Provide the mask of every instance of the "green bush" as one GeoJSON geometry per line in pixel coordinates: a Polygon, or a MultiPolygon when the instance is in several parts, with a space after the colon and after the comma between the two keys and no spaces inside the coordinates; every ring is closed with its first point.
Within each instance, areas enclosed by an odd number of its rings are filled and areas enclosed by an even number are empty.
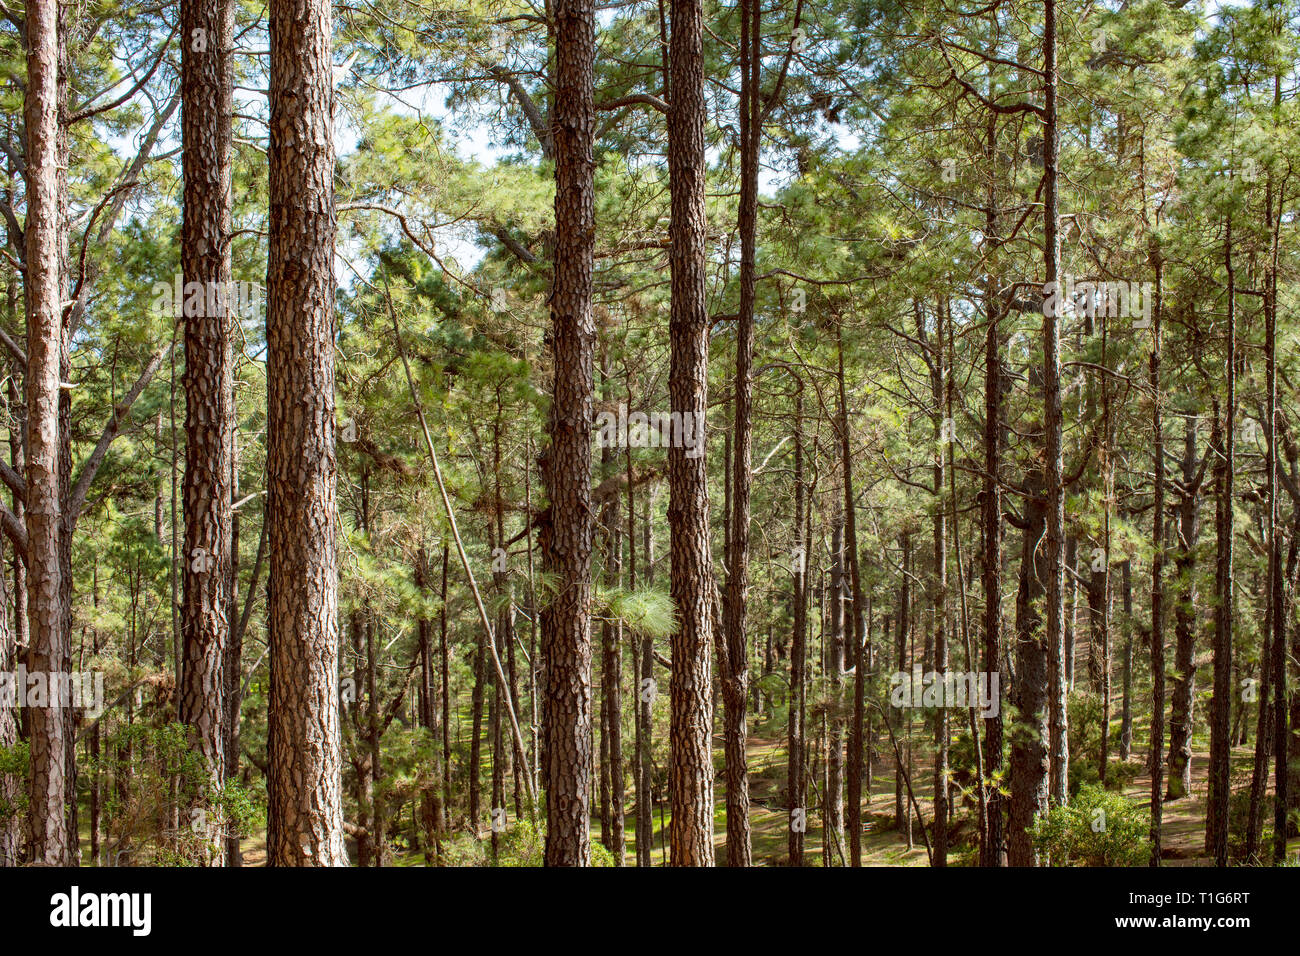
{"type": "Polygon", "coordinates": [[[1032,833],[1035,848],[1055,866],[1143,866],[1149,861],[1148,820],[1143,810],[1119,795],[1091,785],[1083,785],[1069,806],[1052,808],[1036,820],[1032,833]]]}

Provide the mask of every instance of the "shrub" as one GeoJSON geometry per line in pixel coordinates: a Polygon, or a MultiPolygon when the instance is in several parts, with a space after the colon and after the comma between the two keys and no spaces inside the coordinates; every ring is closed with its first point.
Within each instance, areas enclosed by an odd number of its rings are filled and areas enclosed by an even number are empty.
{"type": "Polygon", "coordinates": [[[1069,806],[1052,808],[1036,820],[1032,833],[1035,848],[1055,865],[1074,866],[1144,866],[1150,857],[1147,817],[1140,808],[1119,795],[1091,785],[1083,785],[1069,806]]]}

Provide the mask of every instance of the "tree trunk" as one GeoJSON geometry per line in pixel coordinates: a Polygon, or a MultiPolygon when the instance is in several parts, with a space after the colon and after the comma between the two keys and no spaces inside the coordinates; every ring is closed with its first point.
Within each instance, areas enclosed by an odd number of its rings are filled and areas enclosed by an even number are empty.
{"type": "MultiPolygon", "coordinates": [[[[1001,671],[1002,647],[1002,512],[1000,479],[1001,469],[1001,349],[999,327],[1000,310],[997,279],[991,272],[986,278],[985,299],[985,369],[984,392],[985,418],[983,440],[985,472],[982,491],[982,550],[981,571],[984,598],[983,625],[984,647],[983,667],[990,676],[1001,671]]],[[[993,785],[1003,767],[1003,724],[1000,704],[995,713],[984,718],[984,765],[987,781],[980,782],[988,792],[986,833],[981,835],[980,862],[982,866],[1005,866],[1007,862],[1004,822],[1005,800],[1000,786],[993,785]]],[[[997,210],[995,185],[991,176],[986,201],[986,232],[990,243],[997,243],[997,210]]],[[[996,118],[990,113],[986,129],[986,158],[991,167],[996,159],[996,118]]]]}
{"type": "Polygon", "coordinates": [[[270,9],[270,137],[269,160],[270,225],[267,310],[269,591],[271,684],[269,705],[268,858],[270,865],[347,865],[342,810],[338,664],[335,423],[334,418],[334,245],[335,235],[331,7],[325,0],[273,0],[270,9]]]}
{"type": "Polygon", "coordinates": [[[208,866],[225,864],[224,819],[211,797],[224,785],[225,744],[224,669],[230,630],[228,589],[231,560],[231,426],[232,386],[229,303],[232,142],[233,40],[234,6],[231,0],[182,0],[181,7],[182,65],[181,76],[184,191],[181,258],[184,283],[185,415],[186,448],[182,500],[185,526],[182,571],[181,631],[184,660],[179,698],[179,718],[189,729],[191,748],[202,763],[204,781],[198,792],[189,794],[191,825],[196,812],[203,815],[199,859],[208,866]]]}
{"type": "Polygon", "coordinates": [[[1152,777],[1150,793],[1151,821],[1149,836],[1151,847],[1150,865],[1158,867],[1161,855],[1163,763],[1162,756],[1164,727],[1165,688],[1164,607],[1164,589],[1163,576],[1165,541],[1164,525],[1165,497],[1163,398],[1160,387],[1161,346],[1161,326],[1163,315],[1163,264],[1158,252],[1153,256],[1156,276],[1152,328],[1153,342],[1149,365],[1152,393],[1155,397],[1152,408],[1154,492],[1152,541],[1153,545],[1150,648],[1153,683],[1150,756],[1152,777]]]}
{"type": "Polygon", "coordinates": [[[1172,683],[1167,799],[1172,800],[1187,796],[1191,790],[1191,742],[1194,723],[1196,626],[1197,621],[1196,546],[1199,533],[1199,495],[1200,479],[1197,474],[1196,445],[1196,417],[1189,414],[1186,419],[1182,468],[1182,495],[1178,508],[1178,540],[1174,558],[1176,574],[1177,600],[1175,607],[1175,656],[1172,683]]]}
{"type": "Polygon", "coordinates": [[[794,438],[794,546],[792,550],[792,606],[791,664],[787,724],[787,801],[789,805],[788,838],[789,866],[802,866],[807,816],[804,757],[805,749],[805,715],[807,607],[807,540],[804,533],[805,519],[805,485],[803,447],[803,385],[801,381],[796,385],[794,438]]]}
{"type": "Polygon", "coordinates": [[[1232,231],[1230,217],[1225,228],[1224,256],[1227,275],[1227,340],[1226,353],[1227,387],[1221,419],[1219,400],[1214,401],[1216,465],[1216,595],[1214,632],[1214,671],[1211,707],[1209,787],[1206,823],[1206,853],[1214,858],[1217,866],[1226,866],[1228,858],[1229,786],[1232,665],[1233,597],[1233,535],[1234,463],[1236,419],[1236,346],[1235,275],[1232,257],[1232,231]]]}
{"type": "MultiPolygon", "coordinates": [[[[1060,308],[1043,308],[1043,377],[1046,520],[1045,560],[1046,646],[1047,650],[1050,721],[1050,796],[1058,806],[1068,803],[1068,719],[1063,620],[1063,588],[1064,502],[1062,444],[1062,401],[1060,377],[1060,308]]],[[[1044,71],[1044,257],[1045,279],[1059,302],[1065,299],[1059,286],[1060,266],[1057,93],[1058,86],[1056,0],[1045,0],[1043,49],[1044,71]]]]}
{"type": "MultiPolygon", "coordinates": [[[[51,0],[32,0],[26,6],[27,80],[24,101],[26,133],[27,207],[25,234],[27,349],[26,391],[27,407],[26,515],[28,612],[30,641],[26,664],[29,671],[51,674],[62,671],[69,651],[63,617],[60,552],[61,500],[59,478],[59,398],[62,307],[59,181],[59,5],[51,0]]],[[[66,710],[56,705],[29,709],[30,764],[28,826],[31,862],[60,866],[72,863],[65,816],[68,767],[66,710]]]]}
{"type": "MultiPolygon", "coordinates": [[[[706,454],[688,458],[685,447],[668,449],[669,523],[671,538],[671,596],[679,621],[672,639],[672,657],[669,785],[671,809],[670,831],[671,863],[676,866],[713,866],[713,795],[711,669],[713,585],[706,454]]],[[[671,0],[668,157],[671,204],[670,238],[671,286],[669,395],[672,412],[690,417],[702,438],[707,410],[709,326],[705,297],[706,263],[706,164],[704,134],[703,13],[701,0],[671,0]]]]}
{"type": "Polygon", "coordinates": [[[540,536],[545,567],[556,578],[556,596],[542,611],[542,643],[546,672],[545,771],[548,828],[545,855],[547,865],[589,866],[590,860],[589,812],[592,764],[591,603],[591,554],[595,527],[591,507],[591,444],[594,347],[596,336],[591,305],[594,232],[593,137],[594,4],[589,0],[556,0],[553,9],[556,27],[556,84],[554,116],[556,237],[551,305],[554,382],[550,419],[550,444],[541,466],[550,499],[550,517],[540,536]]]}

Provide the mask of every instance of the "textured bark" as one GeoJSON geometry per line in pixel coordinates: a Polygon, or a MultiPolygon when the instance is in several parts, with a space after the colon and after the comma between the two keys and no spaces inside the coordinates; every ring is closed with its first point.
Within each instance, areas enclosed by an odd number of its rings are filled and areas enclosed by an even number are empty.
{"type": "MultiPolygon", "coordinates": [[[[27,453],[26,470],[27,596],[30,644],[26,663],[29,671],[51,673],[63,670],[69,654],[61,595],[63,588],[60,554],[61,500],[59,477],[59,396],[62,314],[59,165],[59,16],[57,2],[34,0],[26,6],[27,80],[23,109],[26,128],[27,212],[25,235],[27,346],[27,453]]],[[[29,708],[30,765],[28,827],[31,862],[53,865],[70,864],[70,842],[65,817],[67,779],[69,775],[67,711],[59,706],[29,708]]]]}
{"type": "Polygon", "coordinates": [[[594,232],[593,131],[594,8],[591,0],[557,0],[552,9],[556,28],[556,84],[554,113],[556,238],[551,306],[554,384],[550,418],[550,443],[542,467],[550,503],[549,522],[540,530],[544,564],[556,580],[556,595],[542,611],[542,639],[546,673],[546,723],[545,770],[548,827],[545,856],[547,865],[589,866],[590,860],[589,810],[592,768],[591,603],[591,557],[594,523],[591,507],[591,433],[595,332],[591,305],[594,232]]]}
{"type": "MultiPolygon", "coordinates": [[[[713,770],[711,752],[712,707],[710,658],[714,586],[711,554],[706,454],[689,459],[681,446],[668,449],[669,523],[671,538],[671,594],[679,622],[672,639],[672,656],[669,790],[672,815],[670,825],[671,864],[679,866],[713,866],[713,770]]],[[[703,49],[702,45],[703,13],[701,0],[671,0],[670,79],[671,100],[668,119],[668,156],[671,197],[671,285],[669,394],[672,413],[691,414],[701,430],[707,413],[708,320],[705,297],[706,239],[703,49]]]]}
{"type": "Polygon", "coordinates": [[[181,11],[182,59],[181,81],[184,196],[181,259],[184,284],[198,283],[203,291],[200,304],[185,296],[184,309],[186,432],[185,468],[182,495],[185,526],[182,568],[181,634],[184,658],[178,716],[188,726],[191,748],[202,762],[204,779],[201,789],[189,795],[192,810],[206,815],[201,861],[214,866],[225,863],[224,822],[210,798],[224,783],[225,750],[224,665],[230,628],[228,587],[231,556],[231,416],[232,394],[230,314],[226,293],[231,275],[229,238],[231,214],[233,3],[229,0],[182,0],[181,11]]]}
{"type": "Polygon", "coordinates": [[[270,225],[267,308],[269,593],[270,662],[268,860],[272,866],[348,864],[343,835],[338,664],[335,411],[334,406],[334,247],[336,231],[333,186],[331,8],[325,0],[273,0],[270,9],[270,138],[269,161],[270,225]]]}

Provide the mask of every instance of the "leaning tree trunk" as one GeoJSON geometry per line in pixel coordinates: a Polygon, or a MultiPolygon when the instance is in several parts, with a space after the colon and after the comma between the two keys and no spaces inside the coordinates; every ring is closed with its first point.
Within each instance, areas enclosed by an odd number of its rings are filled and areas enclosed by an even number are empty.
{"type": "Polygon", "coordinates": [[[185,288],[184,313],[186,444],[182,496],[185,526],[182,571],[181,631],[184,660],[179,698],[179,719],[188,726],[191,748],[202,763],[203,782],[190,798],[191,826],[201,821],[200,861],[212,865],[224,864],[223,818],[212,797],[224,784],[225,739],[224,666],[230,630],[228,589],[231,558],[231,426],[232,384],[229,310],[233,76],[232,61],[234,6],[231,0],[185,0],[181,3],[183,176],[184,182],[181,261],[185,288]]]}
{"type": "Polygon", "coordinates": [[[270,224],[267,309],[269,593],[270,670],[267,858],[274,866],[347,865],[343,834],[338,667],[336,463],[334,421],[335,239],[331,8],[326,0],[272,0],[270,8],[270,135],[269,164],[270,224]]]}
{"type": "MultiPolygon", "coordinates": [[[[711,666],[710,657],[714,587],[711,553],[706,454],[690,457],[682,446],[668,449],[669,523],[671,538],[671,595],[679,621],[672,639],[669,790],[672,815],[670,823],[671,864],[677,866],[712,866],[715,858],[712,838],[713,798],[711,666]]],[[[670,83],[671,96],[668,120],[668,157],[671,200],[670,244],[671,284],[669,396],[672,412],[690,417],[702,439],[707,409],[709,326],[705,295],[706,265],[706,164],[704,134],[703,13],[701,0],[671,0],[670,83]]]]}
{"type": "Polygon", "coordinates": [[[549,522],[540,531],[544,565],[556,580],[556,595],[541,611],[543,655],[546,664],[545,769],[548,826],[545,858],[547,865],[587,866],[591,860],[589,825],[592,753],[591,553],[595,528],[591,505],[591,444],[594,346],[596,337],[591,305],[594,232],[593,137],[594,4],[589,0],[557,0],[553,8],[556,26],[556,84],[554,118],[556,240],[551,304],[554,383],[550,419],[551,443],[542,465],[550,502],[549,522]]]}

